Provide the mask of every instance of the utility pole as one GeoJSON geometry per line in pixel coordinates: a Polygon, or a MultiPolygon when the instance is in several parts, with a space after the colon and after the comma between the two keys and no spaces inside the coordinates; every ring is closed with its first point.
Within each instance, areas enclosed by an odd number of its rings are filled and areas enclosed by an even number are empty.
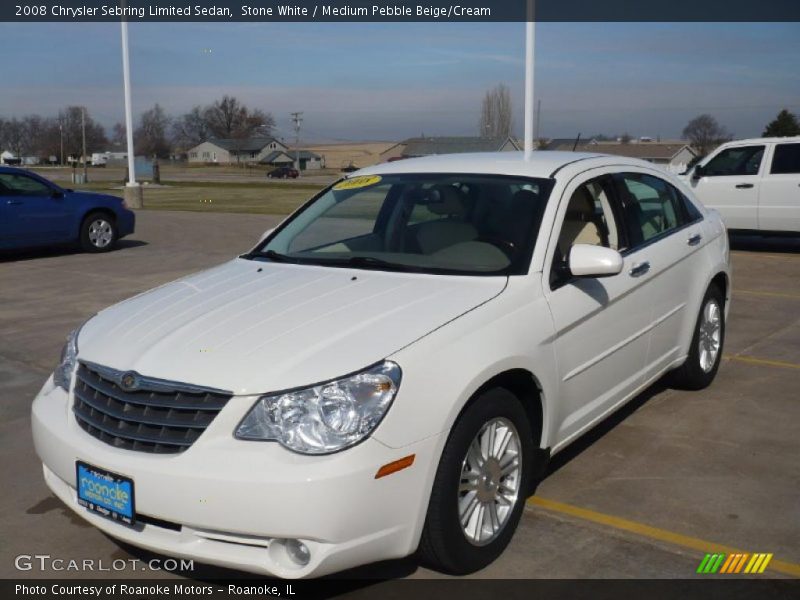
{"type": "Polygon", "coordinates": [[[300,152],[299,147],[300,131],[300,127],[303,119],[302,118],[303,112],[292,112],[291,115],[294,129],[295,133],[296,157],[296,167],[298,171],[298,175],[300,172],[300,152]]]}
{"type": "Polygon", "coordinates": [[[81,107],[81,115],[82,137],[82,144],[83,166],[83,184],[88,183],[88,170],[86,156],[86,141],[85,118],[85,107],[81,107]]]}
{"type": "Polygon", "coordinates": [[[63,168],[64,164],[64,150],[63,127],[63,118],[59,119],[60,143],[60,164],[63,168]]]}
{"type": "Polygon", "coordinates": [[[537,100],[537,105],[535,118],[534,139],[537,145],[539,141],[540,137],[540,126],[541,104],[541,99],[537,100]]]}

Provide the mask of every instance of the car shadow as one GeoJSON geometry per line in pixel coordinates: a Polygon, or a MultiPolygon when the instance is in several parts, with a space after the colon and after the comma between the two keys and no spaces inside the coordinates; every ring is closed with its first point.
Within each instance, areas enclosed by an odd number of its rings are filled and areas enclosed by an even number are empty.
{"type": "Polygon", "coordinates": [[[778,235],[764,236],[747,233],[729,232],[730,245],[732,250],[742,251],[763,252],[795,254],[800,253],[800,235],[778,235]]]}
{"type": "MultiPolygon", "coordinates": [[[[84,253],[81,249],[76,246],[51,246],[36,248],[13,250],[0,250],[0,263],[17,262],[47,258],[80,254],[84,253]]],[[[116,247],[111,252],[111,254],[148,245],[148,242],[132,239],[123,239],[118,242],[116,247]]]]}

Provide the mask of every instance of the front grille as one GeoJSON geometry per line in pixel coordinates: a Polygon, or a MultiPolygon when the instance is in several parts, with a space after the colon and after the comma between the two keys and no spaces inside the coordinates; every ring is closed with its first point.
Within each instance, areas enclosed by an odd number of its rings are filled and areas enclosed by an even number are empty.
{"type": "Polygon", "coordinates": [[[194,443],[232,396],[231,392],[141,376],[131,372],[124,372],[91,363],[80,363],[74,388],[73,412],[79,425],[92,436],[115,447],[144,452],[165,454],[182,452],[194,443]]]}

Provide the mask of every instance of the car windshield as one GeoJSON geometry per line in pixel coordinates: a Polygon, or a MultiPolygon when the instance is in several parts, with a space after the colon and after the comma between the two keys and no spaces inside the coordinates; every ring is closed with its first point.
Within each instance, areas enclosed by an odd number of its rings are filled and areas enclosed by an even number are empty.
{"type": "Polygon", "coordinates": [[[498,274],[509,275],[526,273],[552,180],[486,175],[440,174],[363,175],[343,180],[329,188],[306,205],[245,258],[358,268],[477,275],[498,274]]]}

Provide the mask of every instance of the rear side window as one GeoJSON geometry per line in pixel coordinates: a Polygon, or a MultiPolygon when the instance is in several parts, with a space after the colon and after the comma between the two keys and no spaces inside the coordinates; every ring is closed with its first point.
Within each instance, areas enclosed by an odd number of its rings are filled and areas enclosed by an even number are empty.
{"type": "Polygon", "coordinates": [[[770,174],[800,174],[800,143],[794,143],[792,144],[780,144],[776,145],[772,162],[770,174]]]}
{"type": "Polygon", "coordinates": [[[641,245],[678,228],[684,224],[683,207],[673,186],[658,177],[636,173],[623,173],[618,176],[618,186],[631,249],[641,245]]]}
{"type": "Polygon", "coordinates": [[[703,171],[705,176],[730,176],[757,175],[762,161],[765,147],[763,146],[746,146],[730,148],[722,151],[709,161],[705,166],[703,171]]]}

